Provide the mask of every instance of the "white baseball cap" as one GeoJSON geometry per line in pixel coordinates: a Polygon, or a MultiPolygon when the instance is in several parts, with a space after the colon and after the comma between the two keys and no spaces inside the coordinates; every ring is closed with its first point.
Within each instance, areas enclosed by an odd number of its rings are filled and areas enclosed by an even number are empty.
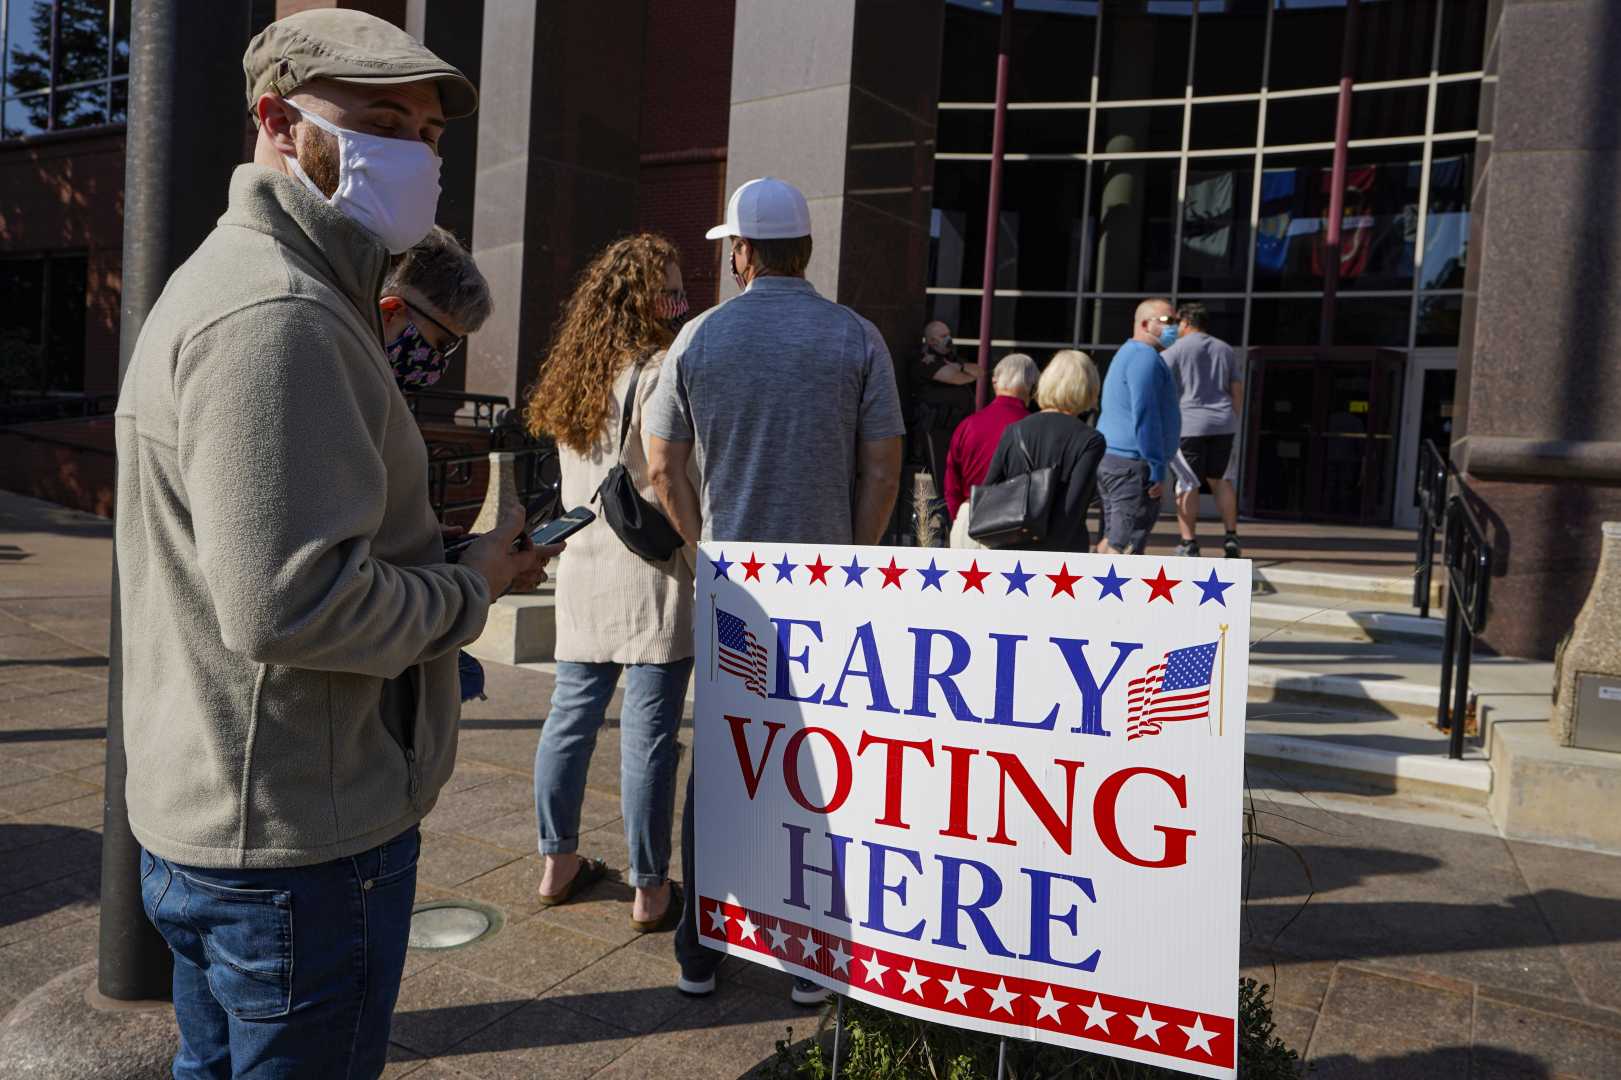
{"type": "Polygon", "coordinates": [[[763,177],[748,181],[736,189],[729,200],[726,222],[709,230],[705,237],[711,240],[724,239],[730,236],[768,240],[795,238],[811,235],[811,226],[808,205],[802,193],[794,185],[773,177],[763,177]]]}

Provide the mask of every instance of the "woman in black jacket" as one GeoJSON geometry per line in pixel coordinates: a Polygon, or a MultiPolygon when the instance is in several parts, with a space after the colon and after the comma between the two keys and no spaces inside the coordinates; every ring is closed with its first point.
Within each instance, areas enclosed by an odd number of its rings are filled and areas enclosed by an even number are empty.
{"type": "Polygon", "coordinates": [[[1097,407],[1100,379],[1095,365],[1083,351],[1063,350],[1055,354],[1040,377],[1035,396],[1041,411],[1010,426],[1001,437],[984,482],[988,485],[1048,466],[1054,467],[1054,489],[1046,536],[1040,543],[1014,544],[1010,548],[1085,553],[1091,549],[1086,514],[1095,490],[1097,467],[1106,449],[1105,437],[1078,417],[1097,407]]]}

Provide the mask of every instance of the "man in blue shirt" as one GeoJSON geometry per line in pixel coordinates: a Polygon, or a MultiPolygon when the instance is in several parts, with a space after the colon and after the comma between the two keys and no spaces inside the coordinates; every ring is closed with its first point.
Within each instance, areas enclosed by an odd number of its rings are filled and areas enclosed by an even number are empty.
{"type": "Polygon", "coordinates": [[[1106,371],[1098,429],[1105,437],[1108,449],[1098,468],[1098,487],[1104,506],[1104,536],[1098,550],[1113,554],[1142,554],[1158,514],[1169,462],[1178,451],[1181,423],[1178,386],[1158,353],[1175,342],[1179,323],[1169,300],[1154,298],[1142,301],[1135,310],[1133,337],[1118,350],[1106,371]]]}

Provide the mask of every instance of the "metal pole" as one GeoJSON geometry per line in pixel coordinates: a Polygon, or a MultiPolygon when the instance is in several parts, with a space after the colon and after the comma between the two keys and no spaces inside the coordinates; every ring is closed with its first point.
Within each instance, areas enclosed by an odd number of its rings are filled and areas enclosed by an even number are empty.
{"type": "MultiPolygon", "coordinates": [[[[122,270],[120,383],[145,319],[172,272],[205,237],[224,208],[230,174],[243,155],[245,121],[240,59],[249,37],[250,4],[237,0],[234,18],[228,5],[219,5],[213,17],[200,18],[195,5],[184,0],[143,0],[132,8],[122,270]]],[[[127,769],[121,701],[121,628],[117,560],[113,566],[98,973],[98,993],[117,1002],[166,1000],[170,995],[172,958],[166,945],[145,917],[140,897],[139,846],[129,829],[125,792],[127,769]]]]}
{"type": "Polygon", "coordinates": [[[997,1066],[997,1080],[1005,1080],[1006,1063],[1005,1059],[1007,1040],[1005,1036],[999,1038],[997,1066]]]}
{"type": "Polygon", "coordinates": [[[842,1022],[844,1007],[844,995],[836,995],[837,999],[835,1018],[834,1039],[830,1078],[830,1080],[837,1080],[839,1067],[842,1030],[842,1022]]]}
{"type": "Polygon", "coordinates": [[[1005,150],[1005,131],[1015,0],[1003,0],[1000,28],[987,212],[978,354],[979,374],[976,385],[976,408],[984,408],[991,399],[990,374],[990,357],[993,326],[1003,162],[1005,150]]]}
{"type": "Polygon", "coordinates": [[[1342,54],[1335,138],[1332,163],[1330,199],[1324,249],[1324,293],[1320,329],[1320,346],[1331,346],[1334,342],[1338,290],[1342,244],[1342,224],[1352,98],[1359,3],[1355,0],[1348,0],[1342,54]]]}
{"type": "Polygon", "coordinates": [[[1467,719],[1467,703],[1469,688],[1469,678],[1474,639],[1474,635],[1466,621],[1462,623],[1456,670],[1456,684],[1454,688],[1453,704],[1450,718],[1451,726],[1449,730],[1449,758],[1461,760],[1467,719]]]}
{"type": "Polygon", "coordinates": [[[1449,727],[1448,707],[1453,675],[1454,659],[1461,630],[1460,611],[1456,588],[1450,570],[1457,542],[1453,521],[1454,511],[1449,501],[1446,520],[1446,563],[1448,570],[1446,578],[1447,609],[1436,725],[1446,731],[1449,727]]]}

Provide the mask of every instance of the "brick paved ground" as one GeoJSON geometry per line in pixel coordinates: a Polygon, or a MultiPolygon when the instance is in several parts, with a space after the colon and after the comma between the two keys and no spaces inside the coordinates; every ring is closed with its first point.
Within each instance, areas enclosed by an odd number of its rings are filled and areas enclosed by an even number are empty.
{"type": "MultiPolygon", "coordinates": [[[[1280,802],[1262,818],[1268,830],[1302,851],[1311,879],[1281,846],[1260,848],[1247,909],[1246,971],[1276,985],[1280,1030],[1315,1063],[1318,1077],[1621,1077],[1621,859],[1372,816],[1350,801],[1324,794],[1313,807],[1280,802]],[[1282,929],[1314,888],[1304,913],[1282,929]]],[[[784,976],[735,964],[714,999],[694,1003],[675,994],[669,934],[637,938],[628,928],[628,887],[606,881],[581,903],[539,913],[529,770],[551,681],[541,673],[492,666],[489,698],[466,711],[458,770],[426,826],[419,900],[471,897],[500,909],[506,926],[486,942],[460,951],[412,954],[395,1021],[393,1077],[661,1076],[662,1080],[740,1076],[768,1057],[786,1027],[807,1036],[817,1019],[787,1002],[784,976]]],[[[33,989],[95,955],[105,698],[109,526],[102,521],[0,493],[0,1018],[33,989]]],[[[600,739],[585,806],[585,850],[622,871],[626,863],[618,806],[618,737],[611,723],[600,739]]]]}

